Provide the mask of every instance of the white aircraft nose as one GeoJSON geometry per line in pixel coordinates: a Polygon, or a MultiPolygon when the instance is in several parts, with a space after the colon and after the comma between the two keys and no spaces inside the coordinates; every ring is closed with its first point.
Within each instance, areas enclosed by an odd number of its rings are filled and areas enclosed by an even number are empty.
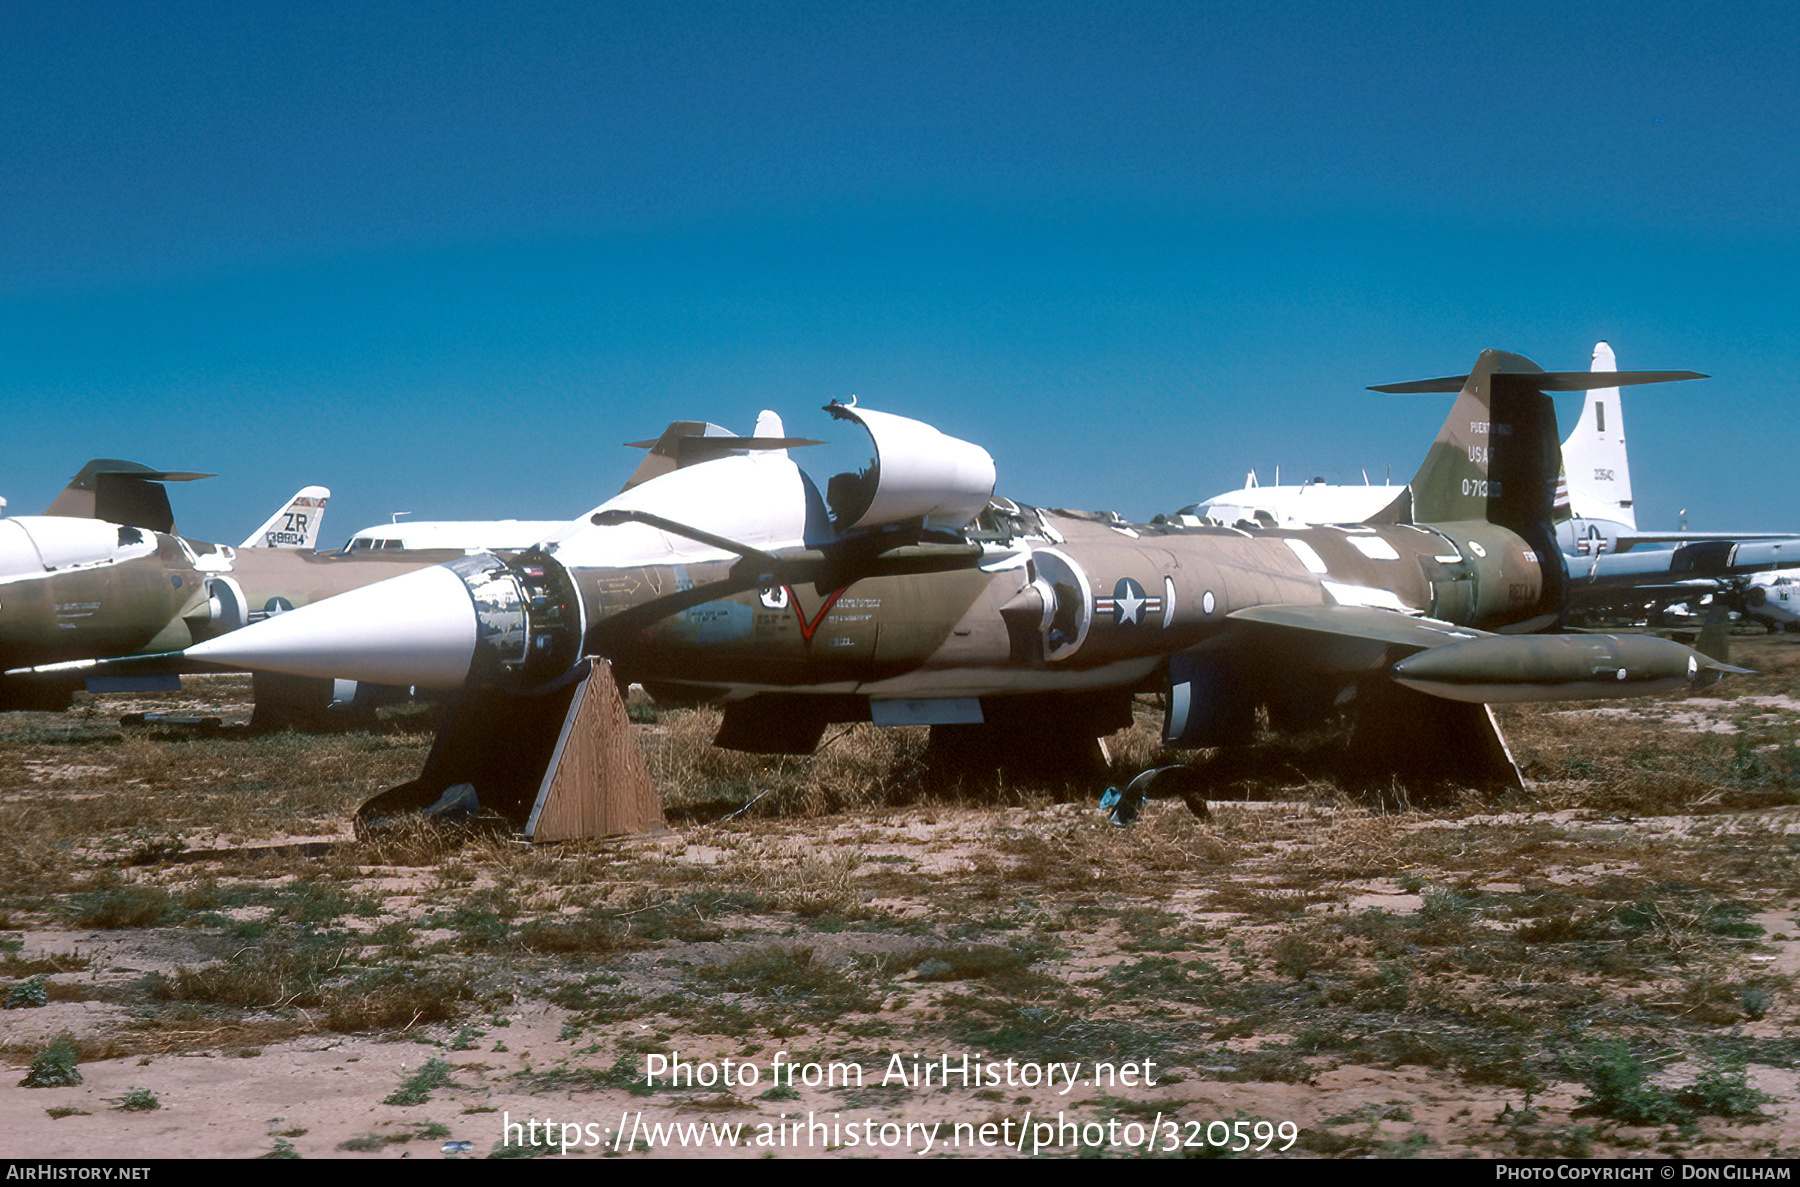
{"type": "Polygon", "coordinates": [[[273,617],[186,649],[189,658],[257,671],[439,689],[459,687],[468,677],[477,637],[476,611],[464,581],[446,567],[434,566],[359,588],[273,617]]]}

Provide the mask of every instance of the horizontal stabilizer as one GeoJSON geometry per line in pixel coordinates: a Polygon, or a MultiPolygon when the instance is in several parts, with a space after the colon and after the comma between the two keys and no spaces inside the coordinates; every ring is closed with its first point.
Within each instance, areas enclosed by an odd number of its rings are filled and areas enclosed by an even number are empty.
{"type": "MultiPolygon", "coordinates": [[[[628,447],[648,450],[650,454],[621,489],[627,490],[677,469],[750,452],[776,452],[790,448],[821,444],[816,440],[772,434],[739,437],[719,425],[698,421],[677,421],[671,423],[657,439],[627,443],[628,447]]],[[[757,425],[780,429],[780,419],[766,412],[757,425]]]]}
{"type": "MultiPolygon", "coordinates": [[[[822,444],[820,440],[792,437],[724,437],[696,435],[677,438],[672,444],[673,453],[678,459],[689,463],[702,459],[707,460],[746,451],[766,451],[822,444]]],[[[629,448],[654,449],[660,443],[660,439],[628,443],[629,448]]]]}
{"type": "MultiPolygon", "coordinates": [[[[1584,391],[1633,385],[1709,378],[1704,374],[1688,371],[1570,372],[1501,372],[1494,372],[1494,379],[1517,379],[1541,391],[1584,391]]],[[[1391,394],[1456,393],[1461,391],[1469,378],[1468,374],[1406,382],[1371,386],[1368,390],[1391,394]]]]}

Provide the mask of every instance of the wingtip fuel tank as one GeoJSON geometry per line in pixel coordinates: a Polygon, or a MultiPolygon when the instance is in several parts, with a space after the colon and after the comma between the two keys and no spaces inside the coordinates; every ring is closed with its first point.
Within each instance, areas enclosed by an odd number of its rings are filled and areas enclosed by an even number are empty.
{"type": "Polygon", "coordinates": [[[1400,685],[1440,698],[1476,703],[1606,699],[1704,688],[1741,669],[1717,662],[1673,640],[1647,635],[1568,634],[1564,635],[1493,635],[1445,645],[1402,659],[1391,667],[1391,676],[1400,685]]]}

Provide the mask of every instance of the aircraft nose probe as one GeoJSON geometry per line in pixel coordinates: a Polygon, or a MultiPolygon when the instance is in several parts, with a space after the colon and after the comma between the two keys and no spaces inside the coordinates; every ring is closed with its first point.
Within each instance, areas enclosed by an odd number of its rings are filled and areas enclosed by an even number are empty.
{"type": "Polygon", "coordinates": [[[472,554],[458,560],[389,579],[278,615],[187,649],[189,659],[299,676],[356,680],[376,684],[444,689],[461,687],[470,677],[489,678],[522,670],[545,642],[532,636],[532,608],[545,602],[546,569],[540,565],[510,566],[491,554],[472,554]]]}

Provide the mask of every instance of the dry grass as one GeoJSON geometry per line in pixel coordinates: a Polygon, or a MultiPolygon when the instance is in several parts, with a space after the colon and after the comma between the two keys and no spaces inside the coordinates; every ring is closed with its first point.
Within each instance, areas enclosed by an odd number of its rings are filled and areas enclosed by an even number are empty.
{"type": "Polygon", "coordinates": [[[832,727],[812,756],[758,756],[712,748],[721,715],[717,709],[703,708],[663,713],[657,725],[640,734],[651,776],[662,794],[665,811],[673,820],[708,820],[739,811],[763,818],[802,818],[906,802],[921,794],[926,730],[919,728],[884,730],[865,724],[832,727]]]}
{"type": "MultiPolygon", "coordinates": [[[[257,1048],[308,1033],[356,1031],[422,1037],[459,1051],[489,1018],[524,1005],[563,1011],[570,1033],[530,1082],[548,1091],[625,1092],[627,1068],[647,1050],[810,1049],[878,1063],[880,1051],[978,1050],[995,1057],[1155,1059],[1188,1080],[1304,1085],[1339,1065],[1423,1067],[1441,1094],[1508,1092],[1525,1110],[1460,1123],[1472,1149],[1493,1154],[1631,1150],[1618,1117],[1550,1113],[1542,1095],[1626,1061],[1692,1058],[1726,1070],[1677,1092],[1694,1152],[1722,1152],[1762,1122],[1715,1112],[1747,1100],[1728,1068],[1792,1064],[1800,1003],[1751,916],[1800,909],[1792,765],[1800,725],[1756,700],[1800,690],[1800,657],[1769,643],[1764,674],[1715,709],[1735,734],[1681,734],[1662,714],[1692,709],[1670,700],[1625,717],[1572,717],[1557,707],[1506,712],[1514,752],[1538,780],[1522,795],[1462,798],[1424,813],[1393,797],[1352,796],[1314,772],[1240,782],[1200,821],[1178,801],[1150,804],[1134,827],[1119,828],[1057,786],[992,786],[961,798],[923,772],[925,732],[837,728],[814,758],[761,759],[711,750],[716,713],[670,711],[638,729],[676,832],[672,836],[544,847],[416,829],[351,841],[346,822],[364,798],[415,775],[428,741],[417,734],[131,734],[94,715],[16,715],[0,722],[0,917],[7,978],[45,977],[50,1001],[90,1000],[124,1008],[99,1032],[73,1036],[82,1056],[257,1048]],[[102,978],[69,949],[22,951],[22,935],[77,927],[121,945],[102,978]]],[[[1390,1119],[1306,1114],[1310,1152],[1400,1152],[1390,1119]]],[[[1115,782],[1161,761],[1152,706],[1140,702],[1137,725],[1108,740],[1115,782]]],[[[902,1093],[813,1099],[807,1107],[900,1107],[902,1093]]],[[[23,1067],[42,1043],[10,1051],[23,1067]]],[[[1176,1097],[1146,1099],[1182,1116],[1176,1097]]]]}

